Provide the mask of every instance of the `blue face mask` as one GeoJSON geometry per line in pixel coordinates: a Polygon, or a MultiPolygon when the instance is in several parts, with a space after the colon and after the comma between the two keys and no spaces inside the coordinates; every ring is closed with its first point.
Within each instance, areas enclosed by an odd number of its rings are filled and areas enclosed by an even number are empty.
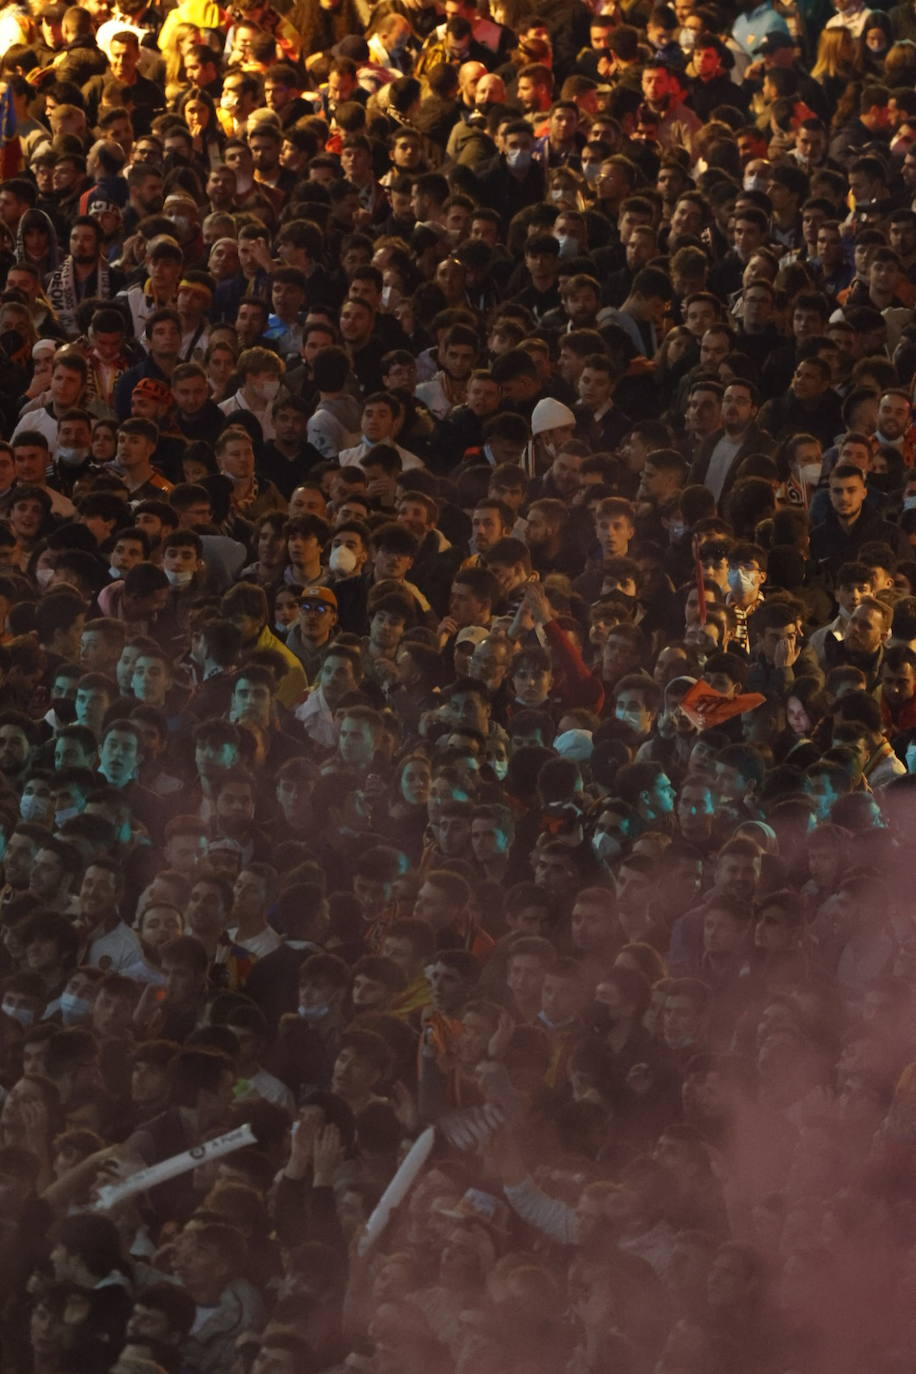
{"type": "Polygon", "coordinates": [[[61,995],[59,1001],[63,1024],[67,1026],[81,1023],[89,1020],[92,1010],[92,1003],[74,994],[65,991],[61,995]]]}
{"type": "Polygon", "coordinates": [[[331,1009],[329,1004],[324,1004],[313,1006],[306,1006],[299,1004],[298,1011],[300,1017],[310,1022],[317,1022],[327,1017],[331,1009]]]}

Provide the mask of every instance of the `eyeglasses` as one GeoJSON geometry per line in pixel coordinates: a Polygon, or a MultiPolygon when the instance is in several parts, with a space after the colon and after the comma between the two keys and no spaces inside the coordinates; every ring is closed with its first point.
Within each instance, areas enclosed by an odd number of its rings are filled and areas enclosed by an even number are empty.
{"type": "Polygon", "coordinates": [[[299,603],[300,609],[320,615],[323,615],[329,612],[331,608],[327,604],[302,601],[299,603]]]}

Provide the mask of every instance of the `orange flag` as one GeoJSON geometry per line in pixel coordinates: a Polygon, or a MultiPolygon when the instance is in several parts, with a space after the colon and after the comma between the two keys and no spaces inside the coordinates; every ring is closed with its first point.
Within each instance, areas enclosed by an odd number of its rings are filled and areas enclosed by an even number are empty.
{"type": "Polygon", "coordinates": [[[748,693],[729,698],[701,679],[693,685],[680,703],[680,708],[696,728],[701,731],[716,727],[735,716],[757,708],[766,698],[760,693],[748,693]]]}

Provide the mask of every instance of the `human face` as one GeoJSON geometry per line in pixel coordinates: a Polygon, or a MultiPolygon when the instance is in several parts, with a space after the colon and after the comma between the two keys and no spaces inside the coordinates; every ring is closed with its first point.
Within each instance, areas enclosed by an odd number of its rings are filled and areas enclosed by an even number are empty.
{"type": "Polygon", "coordinates": [[[376,745],[375,732],[371,723],[346,715],[340,724],[338,735],[338,750],[341,760],[345,763],[355,767],[368,767],[374,758],[376,745]]]}
{"type": "Polygon", "coordinates": [[[373,313],[371,309],[362,302],[354,299],[350,299],[344,303],[341,309],[339,322],[341,335],[345,342],[352,345],[361,343],[367,339],[372,329],[373,313]]]}
{"type": "Polygon", "coordinates": [[[140,654],[135,661],[132,676],[132,691],[137,700],[144,704],[160,707],[164,704],[171,684],[171,675],[167,663],[162,659],[149,655],[140,654]]]}
{"type": "Polygon", "coordinates": [[[622,513],[608,514],[599,513],[596,517],[596,533],[603,557],[608,558],[626,555],[635,532],[634,526],[630,517],[622,513]]]}
{"type": "Polygon", "coordinates": [[[373,444],[385,442],[392,435],[395,419],[390,406],[384,403],[372,403],[364,406],[362,416],[362,430],[365,437],[373,444]]]}
{"type": "Polygon", "coordinates": [[[835,512],[841,519],[848,520],[854,519],[860,512],[866,496],[866,486],[862,476],[838,476],[835,472],[830,475],[829,483],[830,501],[835,512]]]}
{"type": "Polygon", "coordinates": [[[881,613],[868,604],[860,604],[853,612],[846,626],[845,643],[852,652],[867,654],[875,654],[886,636],[886,626],[881,613]]]}
{"type": "Polygon", "coordinates": [[[747,262],[755,250],[762,246],[765,236],[765,231],[749,220],[737,217],[734,224],[733,239],[736,252],[742,262],[747,262]]]}
{"type": "Polygon", "coordinates": [[[214,884],[199,881],[192,889],[189,897],[185,915],[186,926],[189,932],[201,938],[209,939],[223,931],[228,913],[225,908],[222,890],[214,884]]]}
{"type": "Polygon", "coordinates": [[[135,774],[139,759],[139,746],[136,737],[131,733],[118,730],[110,730],[104,739],[100,753],[100,769],[114,786],[124,786],[135,774]]]}
{"type": "Polygon", "coordinates": [[[677,804],[677,819],[683,836],[689,841],[704,839],[709,835],[715,810],[715,800],[711,787],[705,783],[697,780],[683,783],[677,804]]]}
{"type": "Polygon", "coordinates": [[[114,39],[109,45],[109,63],[112,75],[116,81],[129,85],[134,84],[139,58],[139,45],[136,40],[130,42],[114,39]]]}
{"type": "Polygon", "coordinates": [[[346,1100],[350,1098],[360,1098],[371,1092],[379,1077],[378,1070],[367,1057],[359,1053],[355,1047],[349,1046],[340,1050],[334,1064],[331,1089],[346,1100]]]}
{"type": "Polygon", "coordinates": [[[255,465],[254,452],[249,439],[233,438],[227,440],[217,458],[220,471],[235,482],[244,483],[253,479],[255,465]]]}
{"type": "Polygon", "coordinates": [[[238,679],[233,690],[231,712],[234,721],[248,721],[265,729],[271,724],[273,698],[270,687],[266,684],[243,677],[238,679]]]}
{"type": "Polygon", "coordinates": [[[796,397],[803,400],[814,400],[825,392],[829,382],[823,375],[820,369],[805,360],[796,367],[792,382],[792,389],[796,397]]]}
{"type": "Polygon", "coordinates": [[[760,870],[760,858],[735,852],[721,856],[716,864],[715,875],[715,884],[718,890],[737,900],[748,901],[752,899],[758,882],[760,870]]]}
{"type": "Polygon", "coordinates": [[[144,944],[157,951],[171,940],[182,934],[183,922],[180,913],[172,907],[151,905],[144,911],[140,924],[140,935],[144,944]]]}
{"type": "Polygon", "coordinates": [[[894,442],[902,438],[910,426],[911,408],[905,397],[891,393],[881,397],[878,410],[878,430],[885,439],[894,442]]]}
{"type": "Polygon", "coordinates": [[[718,427],[721,419],[721,403],[716,393],[696,387],[689,395],[685,411],[685,428],[695,437],[706,437],[714,433],[718,427]]]}
{"type": "Polygon", "coordinates": [[[115,875],[108,869],[90,864],[83,876],[79,892],[80,913],[91,928],[109,916],[116,908],[119,892],[118,884],[115,875]]]}

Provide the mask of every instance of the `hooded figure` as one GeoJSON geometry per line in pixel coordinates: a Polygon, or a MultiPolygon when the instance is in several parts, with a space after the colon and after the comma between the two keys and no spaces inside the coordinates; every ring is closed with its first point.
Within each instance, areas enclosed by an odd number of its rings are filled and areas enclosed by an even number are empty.
{"type": "Polygon", "coordinates": [[[576,418],[572,410],[562,402],[549,396],[540,400],[533,409],[531,420],[532,438],[525,451],[526,469],[529,475],[533,477],[549,467],[563,443],[573,436],[576,426],[576,418]]]}

